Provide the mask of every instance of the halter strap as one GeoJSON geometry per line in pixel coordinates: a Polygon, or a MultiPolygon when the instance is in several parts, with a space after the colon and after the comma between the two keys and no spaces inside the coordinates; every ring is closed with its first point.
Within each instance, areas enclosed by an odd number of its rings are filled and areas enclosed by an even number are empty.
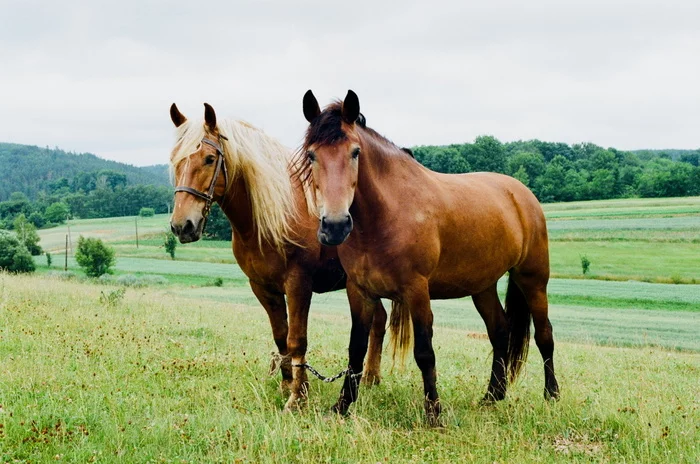
{"type": "MultiPolygon", "coordinates": [[[[204,137],[201,142],[202,143],[209,145],[215,149],[217,154],[216,168],[207,192],[203,192],[188,186],[179,186],[175,187],[174,192],[184,192],[195,196],[201,199],[205,200],[205,206],[203,212],[203,217],[206,222],[214,199],[214,193],[219,174],[223,172],[225,184],[228,184],[228,179],[227,170],[221,145],[216,141],[204,137]]],[[[221,139],[227,140],[225,136],[219,135],[220,140],[221,139]]]]}

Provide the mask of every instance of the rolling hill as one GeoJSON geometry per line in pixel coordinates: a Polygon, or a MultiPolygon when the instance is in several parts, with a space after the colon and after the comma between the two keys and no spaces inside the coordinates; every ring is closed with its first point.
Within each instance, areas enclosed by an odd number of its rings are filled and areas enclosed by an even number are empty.
{"type": "Polygon", "coordinates": [[[7,143],[0,143],[0,201],[7,200],[13,192],[21,192],[33,200],[39,192],[46,191],[49,184],[59,182],[63,178],[69,181],[82,172],[113,171],[124,174],[129,185],[150,185],[169,186],[168,170],[166,165],[160,165],[145,167],[136,167],[131,165],[103,159],[93,154],[87,153],[76,154],[57,149],[43,148],[36,146],[7,143]]]}

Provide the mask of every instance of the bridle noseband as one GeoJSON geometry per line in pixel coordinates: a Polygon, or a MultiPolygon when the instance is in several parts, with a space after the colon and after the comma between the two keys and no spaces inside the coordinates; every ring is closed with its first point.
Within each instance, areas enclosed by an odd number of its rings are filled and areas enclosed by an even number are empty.
{"type": "MultiPolygon", "coordinates": [[[[205,206],[203,212],[203,217],[205,224],[214,200],[214,193],[219,174],[223,171],[225,185],[228,185],[228,181],[227,170],[222,149],[221,144],[216,141],[204,137],[201,142],[202,143],[209,145],[215,149],[217,154],[216,168],[209,187],[206,193],[187,186],[179,186],[175,187],[174,192],[185,192],[205,200],[205,206]]],[[[228,140],[225,136],[219,134],[219,140],[223,139],[228,140]]]]}

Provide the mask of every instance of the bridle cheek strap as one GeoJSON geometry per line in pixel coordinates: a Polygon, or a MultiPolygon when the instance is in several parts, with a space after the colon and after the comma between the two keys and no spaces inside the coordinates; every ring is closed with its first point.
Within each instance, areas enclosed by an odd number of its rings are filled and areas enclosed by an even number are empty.
{"type": "MultiPolygon", "coordinates": [[[[214,200],[214,193],[217,181],[220,173],[223,172],[225,184],[226,186],[228,183],[228,177],[223,152],[220,144],[210,139],[203,138],[201,142],[211,146],[217,151],[217,160],[214,174],[207,192],[202,192],[196,189],[186,186],[179,186],[175,187],[174,192],[184,192],[195,196],[205,201],[205,206],[203,212],[203,216],[206,226],[206,221],[210,212],[212,204],[214,200]]],[[[220,138],[226,139],[224,136],[220,135],[220,138]]]]}

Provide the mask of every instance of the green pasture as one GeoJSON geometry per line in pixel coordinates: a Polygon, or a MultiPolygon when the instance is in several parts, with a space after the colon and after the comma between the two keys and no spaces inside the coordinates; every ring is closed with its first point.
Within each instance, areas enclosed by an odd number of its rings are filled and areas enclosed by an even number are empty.
{"type": "Polygon", "coordinates": [[[144,237],[169,230],[169,216],[165,214],[160,214],[152,217],[137,217],[133,216],[125,217],[76,220],[71,220],[66,224],[52,228],[40,230],[41,246],[47,251],[61,251],[65,250],[66,235],[70,235],[71,244],[74,248],[80,235],[97,238],[107,241],[114,241],[130,239],[135,241],[137,222],[139,235],[144,237]]]}
{"type": "MultiPolygon", "coordinates": [[[[391,360],[385,357],[382,383],[374,388],[362,387],[360,399],[345,419],[327,413],[341,386],[311,380],[308,404],[299,412],[283,414],[284,395],[279,391],[279,377],[268,377],[269,353],[274,348],[266,314],[241,287],[130,289],[108,302],[103,295],[116,291],[114,287],[56,280],[40,276],[0,276],[0,459],[4,462],[349,462],[481,462],[485,463],[562,462],[604,462],[695,463],[700,449],[700,401],[697,393],[700,353],[671,351],[650,346],[638,348],[604,347],[565,340],[577,331],[599,331],[612,339],[637,329],[642,313],[660,327],[697,332],[697,318],[682,318],[692,312],[637,312],[553,306],[552,314],[557,342],[555,358],[563,398],[555,404],[542,399],[543,380],[541,358],[532,344],[527,367],[505,401],[490,407],[479,405],[490,373],[490,345],[481,331],[455,320],[476,320],[474,309],[464,302],[436,305],[435,343],[444,427],[434,430],[423,425],[421,377],[413,362],[391,369],[391,360]]],[[[309,362],[324,372],[335,373],[345,365],[349,321],[340,293],[316,298],[309,323],[309,362]]]]}

